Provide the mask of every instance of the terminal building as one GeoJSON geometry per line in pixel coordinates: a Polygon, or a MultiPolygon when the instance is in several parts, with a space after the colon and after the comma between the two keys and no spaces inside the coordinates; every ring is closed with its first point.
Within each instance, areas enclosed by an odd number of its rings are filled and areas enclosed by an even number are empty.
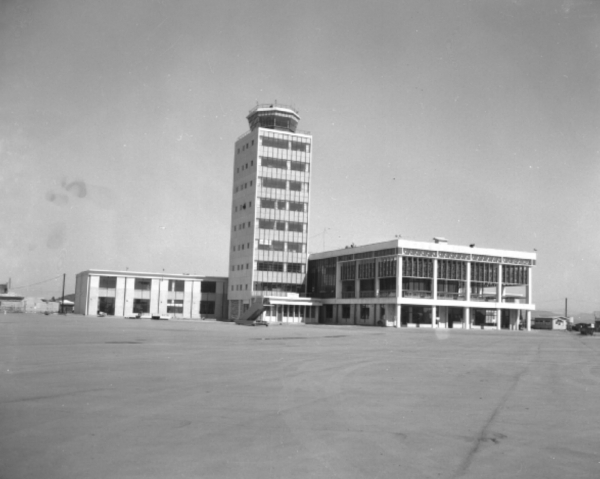
{"type": "Polygon", "coordinates": [[[532,268],[537,261],[534,253],[450,245],[444,238],[436,238],[430,243],[399,239],[375,244],[313,254],[308,258],[307,295],[322,301],[323,305],[318,319],[319,323],[413,327],[516,329],[531,329],[531,311],[536,310],[532,300],[532,268]]]}
{"type": "Polygon", "coordinates": [[[86,315],[94,315],[102,313],[108,316],[135,317],[162,317],[196,319],[227,319],[227,278],[181,274],[149,273],[126,271],[96,270],[88,270],[77,274],[74,313],[86,315]]]}
{"type": "Polygon", "coordinates": [[[121,271],[88,270],[77,275],[75,312],[87,315],[101,313],[117,316],[177,317],[194,319],[207,318],[245,322],[258,318],[277,323],[312,323],[431,328],[531,329],[531,312],[536,310],[532,300],[532,269],[536,262],[535,253],[451,245],[443,238],[434,238],[434,242],[420,242],[401,239],[308,255],[310,192],[313,151],[313,135],[296,129],[301,117],[295,108],[276,104],[256,105],[247,116],[250,130],[239,137],[234,147],[228,278],[121,271]]]}

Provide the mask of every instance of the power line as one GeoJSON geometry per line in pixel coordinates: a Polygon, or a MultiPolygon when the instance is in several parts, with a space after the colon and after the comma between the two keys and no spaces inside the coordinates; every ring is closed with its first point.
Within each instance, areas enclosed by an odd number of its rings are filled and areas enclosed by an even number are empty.
{"type": "Polygon", "coordinates": [[[38,285],[41,284],[43,284],[57,279],[61,277],[61,275],[58,276],[47,280],[45,280],[40,282],[22,286],[16,287],[11,287],[11,289],[20,289],[38,285]]]}

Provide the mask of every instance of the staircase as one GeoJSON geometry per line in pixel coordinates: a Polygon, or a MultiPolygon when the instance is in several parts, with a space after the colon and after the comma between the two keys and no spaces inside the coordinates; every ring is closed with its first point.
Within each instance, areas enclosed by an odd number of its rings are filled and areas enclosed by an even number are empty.
{"type": "Polygon", "coordinates": [[[240,317],[240,318],[235,320],[235,323],[245,325],[251,323],[259,317],[270,305],[268,298],[263,298],[258,300],[254,303],[250,305],[249,309],[244,312],[240,317]]]}

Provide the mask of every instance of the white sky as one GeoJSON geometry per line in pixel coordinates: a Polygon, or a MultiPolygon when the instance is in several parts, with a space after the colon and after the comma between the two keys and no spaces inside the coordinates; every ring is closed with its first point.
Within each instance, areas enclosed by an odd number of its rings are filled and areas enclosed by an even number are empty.
{"type": "Polygon", "coordinates": [[[245,117],[257,101],[295,104],[302,117],[300,127],[314,135],[314,162],[311,195],[311,252],[387,240],[399,234],[408,239],[430,241],[433,236],[445,236],[451,243],[538,252],[538,265],[534,271],[534,299],[539,310],[561,310],[566,296],[573,311],[599,311],[600,135],[599,101],[600,1],[461,1],[457,0],[373,1],[106,1],[0,0],[0,283],[11,278],[16,291],[29,295],[60,295],[60,279],[27,288],[17,288],[67,273],[67,292],[73,292],[75,273],[89,268],[227,275],[233,155],[233,141],[248,129],[245,117]]]}

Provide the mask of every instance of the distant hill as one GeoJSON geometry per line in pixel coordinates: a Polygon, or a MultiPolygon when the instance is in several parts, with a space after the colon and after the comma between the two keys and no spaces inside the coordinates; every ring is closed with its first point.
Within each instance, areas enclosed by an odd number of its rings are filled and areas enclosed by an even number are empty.
{"type": "Polygon", "coordinates": [[[578,323],[583,322],[588,323],[592,323],[596,320],[593,313],[576,313],[573,315],[575,319],[574,323],[578,323]]]}
{"type": "Polygon", "coordinates": [[[557,316],[561,316],[565,313],[560,313],[548,311],[538,310],[536,310],[532,312],[532,319],[543,317],[545,318],[557,316]]]}

